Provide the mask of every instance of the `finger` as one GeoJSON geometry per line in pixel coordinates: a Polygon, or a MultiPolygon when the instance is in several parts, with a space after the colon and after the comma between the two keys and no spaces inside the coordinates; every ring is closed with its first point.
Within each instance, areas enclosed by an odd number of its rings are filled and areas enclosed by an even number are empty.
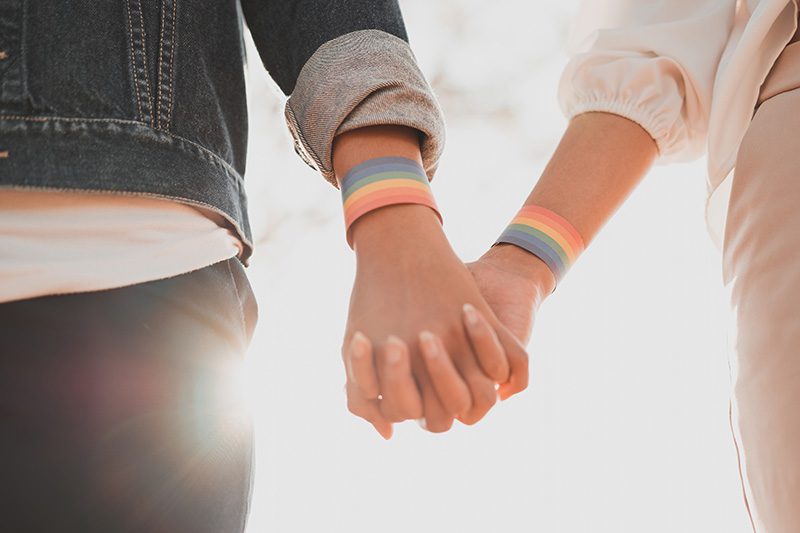
{"type": "Polygon", "coordinates": [[[378,372],[382,397],[380,408],[385,418],[393,422],[419,418],[423,416],[423,402],[411,370],[410,356],[406,344],[398,337],[390,336],[382,349],[378,372]]]}
{"type": "Polygon", "coordinates": [[[472,305],[468,303],[463,305],[464,322],[473,351],[477,356],[481,367],[486,375],[497,383],[505,383],[509,378],[509,366],[505,352],[492,327],[482,314],[472,305]]]}
{"type": "Polygon", "coordinates": [[[497,400],[497,392],[494,382],[484,374],[475,356],[468,345],[463,348],[468,354],[468,356],[456,360],[456,365],[466,384],[469,389],[472,400],[472,405],[469,410],[461,414],[458,418],[462,423],[470,425],[474,424],[481,420],[495,404],[497,400]]]}
{"type": "Polygon", "coordinates": [[[441,340],[435,335],[428,331],[422,331],[419,336],[420,347],[426,367],[437,396],[447,412],[454,417],[466,412],[472,407],[472,401],[469,389],[454,365],[441,340]]]}
{"type": "Polygon", "coordinates": [[[412,370],[416,379],[422,398],[423,403],[424,419],[421,424],[425,430],[435,433],[440,433],[448,431],[452,426],[454,420],[453,416],[449,414],[439,399],[424,362],[421,357],[412,358],[412,370]]]}
{"type": "Polygon", "coordinates": [[[424,429],[433,433],[442,433],[448,431],[453,425],[454,417],[449,414],[440,401],[429,377],[426,380],[420,383],[425,417],[424,429]]]}
{"type": "Polygon", "coordinates": [[[508,381],[500,385],[498,392],[501,400],[505,400],[514,395],[526,389],[529,382],[529,359],[527,351],[519,342],[505,327],[498,325],[496,332],[501,343],[504,347],[510,370],[510,376],[508,381]]]}
{"type": "Polygon", "coordinates": [[[360,393],[360,389],[355,383],[348,381],[347,386],[347,406],[349,411],[353,414],[371,423],[381,436],[387,440],[391,438],[393,431],[392,423],[385,419],[380,410],[378,400],[369,400],[363,397],[360,393]]]}
{"type": "Polygon", "coordinates": [[[346,365],[348,365],[348,374],[350,378],[359,388],[363,397],[369,400],[373,400],[377,399],[380,392],[378,381],[374,364],[374,357],[371,343],[369,339],[360,332],[356,332],[353,336],[348,350],[345,356],[346,365]]]}

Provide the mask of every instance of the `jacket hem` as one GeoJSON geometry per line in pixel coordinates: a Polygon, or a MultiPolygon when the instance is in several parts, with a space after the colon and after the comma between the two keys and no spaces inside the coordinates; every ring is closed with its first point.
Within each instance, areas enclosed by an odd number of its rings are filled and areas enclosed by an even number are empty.
{"type": "Polygon", "coordinates": [[[194,142],[171,133],[154,129],[144,122],[120,119],[91,119],[64,117],[33,117],[0,115],[0,150],[8,153],[0,161],[0,188],[39,189],[106,193],[164,198],[195,206],[211,209],[225,218],[244,245],[241,260],[246,266],[254,248],[247,213],[247,201],[242,175],[216,154],[194,142]]]}

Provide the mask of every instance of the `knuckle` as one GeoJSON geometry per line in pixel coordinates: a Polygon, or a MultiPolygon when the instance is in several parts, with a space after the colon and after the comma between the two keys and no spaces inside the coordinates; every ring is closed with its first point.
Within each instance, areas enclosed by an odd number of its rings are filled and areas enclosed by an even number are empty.
{"type": "Polygon", "coordinates": [[[443,433],[447,431],[452,427],[453,423],[453,418],[438,418],[436,419],[428,420],[426,424],[426,428],[429,432],[434,433],[443,433]]]}

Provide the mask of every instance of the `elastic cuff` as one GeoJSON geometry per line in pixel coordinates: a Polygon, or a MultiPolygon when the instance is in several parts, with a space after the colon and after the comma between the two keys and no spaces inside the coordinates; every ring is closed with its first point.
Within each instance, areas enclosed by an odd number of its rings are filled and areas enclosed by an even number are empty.
{"type": "Polygon", "coordinates": [[[659,156],[675,150],[668,145],[667,135],[661,123],[662,121],[650,111],[628,102],[611,99],[592,99],[573,103],[565,113],[569,120],[581,114],[592,112],[603,112],[620,116],[638,124],[647,132],[656,144],[659,156]]]}
{"type": "Polygon", "coordinates": [[[298,78],[295,90],[287,102],[285,112],[286,121],[295,143],[295,149],[305,162],[320,172],[329,182],[338,187],[332,164],[332,146],[335,135],[362,127],[378,125],[401,125],[416,129],[422,134],[421,147],[424,171],[431,180],[444,147],[445,128],[442,111],[430,87],[419,68],[408,43],[395,36],[379,30],[362,30],[343,35],[322,45],[305,64],[298,78]]]}

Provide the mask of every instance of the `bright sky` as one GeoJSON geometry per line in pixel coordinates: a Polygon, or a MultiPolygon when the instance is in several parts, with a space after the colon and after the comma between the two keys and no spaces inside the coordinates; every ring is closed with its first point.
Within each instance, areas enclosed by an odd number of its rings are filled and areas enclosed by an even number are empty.
{"type": "MultiPolygon", "coordinates": [[[[249,274],[260,302],[260,323],[249,355],[247,381],[257,420],[257,471],[249,531],[288,533],[459,532],[534,531],[552,533],[675,533],[748,531],[728,422],[728,358],[732,337],[719,257],[703,227],[704,163],[657,168],[592,244],[541,311],[531,341],[532,381],[528,391],[497,407],[477,427],[458,426],[443,436],[428,434],[412,423],[398,426],[394,440],[384,443],[369,425],[346,412],[340,349],[355,261],[344,240],[339,194],[293,154],[282,118],[282,101],[248,42],[251,139],[247,177],[251,218],[259,241],[249,274]]],[[[491,243],[518,208],[543,167],[565,124],[555,99],[558,76],[566,61],[562,46],[576,2],[539,3],[504,0],[401,0],[416,56],[440,98],[449,124],[447,150],[433,185],[453,246],[466,261],[476,258],[491,243]]]]}

